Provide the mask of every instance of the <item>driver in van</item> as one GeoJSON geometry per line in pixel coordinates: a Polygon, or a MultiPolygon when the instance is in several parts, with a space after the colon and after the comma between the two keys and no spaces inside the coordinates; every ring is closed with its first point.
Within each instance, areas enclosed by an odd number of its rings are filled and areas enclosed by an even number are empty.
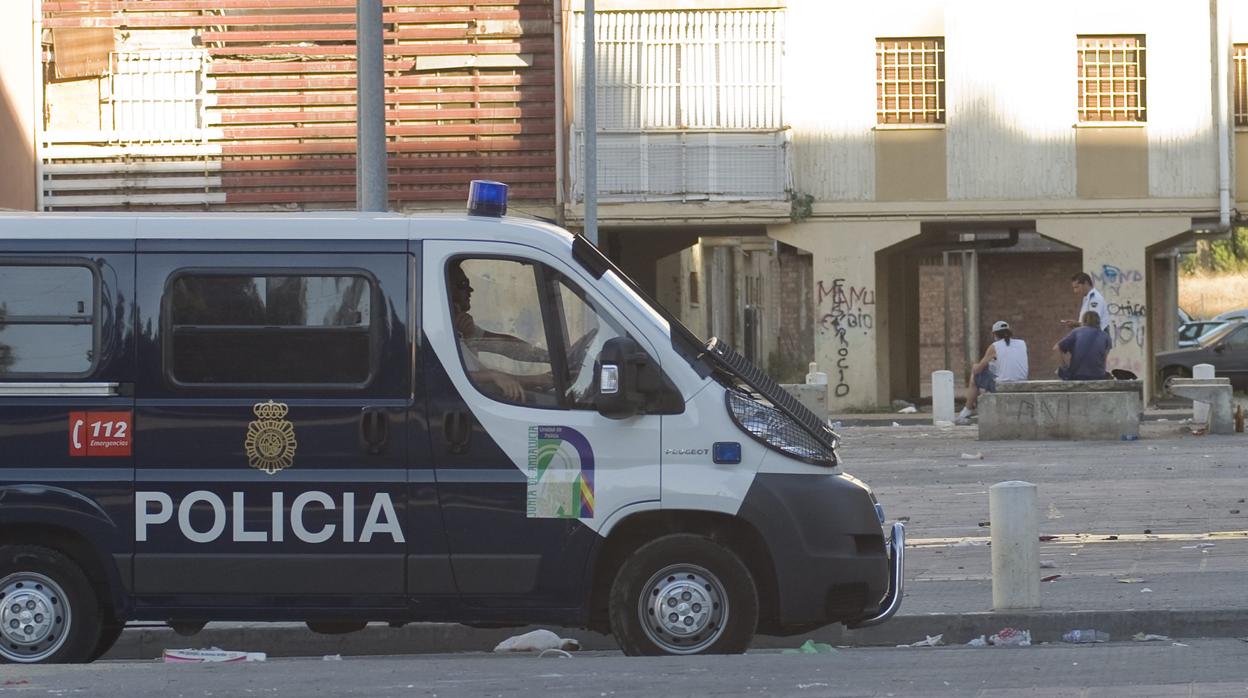
{"type": "Polygon", "coordinates": [[[478,326],[470,313],[473,287],[460,262],[456,261],[450,264],[450,295],[452,310],[452,321],[465,366],[471,380],[479,387],[493,386],[506,400],[513,402],[525,402],[525,390],[547,391],[554,385],[551,373],[535,374],[514,374],[486,367],[478,355],[483,352],[494,353],[517,361],[550,363],[548,352],[512,335],[486,330],[478,326]]]}

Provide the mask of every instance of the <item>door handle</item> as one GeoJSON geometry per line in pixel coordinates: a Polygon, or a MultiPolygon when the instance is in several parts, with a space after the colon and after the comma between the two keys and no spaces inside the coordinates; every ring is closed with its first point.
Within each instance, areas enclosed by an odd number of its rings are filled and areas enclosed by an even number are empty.
{"type": "Polygon", "coordinates": [[[360,424],[360,440],[362,449],[369,455],[379,455],[384,453],[388,440],[388,418],[384,412],[376,408],[365,408],[361,415],[360,424]]]}
{"type": "Polygon", "coordinates": [[[449,411],[444,414],[443,429],[444,437],[448,445],[449,453],[457,455],[465,454],[469,449],[472,431],[472,423],[470,415],[463,411],[449,411]]]}

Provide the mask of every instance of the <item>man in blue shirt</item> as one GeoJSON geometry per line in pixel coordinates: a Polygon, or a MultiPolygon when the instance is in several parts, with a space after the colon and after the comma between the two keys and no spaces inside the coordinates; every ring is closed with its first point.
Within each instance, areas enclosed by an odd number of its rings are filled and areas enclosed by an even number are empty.
{"type": "Polygon", "coordinates": [[[1110,339],[1108,334],[1101,329],[1101,318],[1097,312],[1087,311],[1081,316],[1082,325],[1071,332],[1054,346],[1054,350],[1060,353],[1063,365],[1058,370],[1058,376],[1064,380],[1096,380],[1107,379],[1111,377],[1106,368],[1107,357],[1110,349],[1110,339]]]}

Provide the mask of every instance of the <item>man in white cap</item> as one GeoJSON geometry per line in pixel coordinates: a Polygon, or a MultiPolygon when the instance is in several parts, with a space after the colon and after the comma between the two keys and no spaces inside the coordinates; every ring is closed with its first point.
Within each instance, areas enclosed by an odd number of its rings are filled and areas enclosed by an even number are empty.
{"type": "Polygon", "coordinates": [[[980,392],[995,392],[996,382],[1022,381],[1028,378],[1029,367],[1027,349],[1024,341],[1013,337],[1009,324],[1003,320],[993,323],[992,330],[994,341],[987,348],[982,359],[973,366],[967,403],[954,421],[959,424],[967,424],[976,407],[980,392]]]}

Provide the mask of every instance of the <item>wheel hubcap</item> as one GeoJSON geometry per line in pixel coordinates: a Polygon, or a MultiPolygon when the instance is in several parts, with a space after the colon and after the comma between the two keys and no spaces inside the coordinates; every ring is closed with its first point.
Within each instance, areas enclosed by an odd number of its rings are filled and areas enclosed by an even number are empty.
{"type": "Polygon", "coordinates": [[[639,600],[639,616],[647,637],[666,652],[676,654],[692,654],[703,650],[715,642],[723,632],[729,609],[722,583],[711,573],[702,567],[686,564],[672,565],[656,573],[647,583],[639,600]]]}
{"type": "Polygon", "coordinates": [[[0,580],[0,655],[12,662],[28,663],[41,661],[54,653],[63,645],[70,620],[70,611],[62,589],[48,577],[33,572],[17,572],[0,580]]]}

